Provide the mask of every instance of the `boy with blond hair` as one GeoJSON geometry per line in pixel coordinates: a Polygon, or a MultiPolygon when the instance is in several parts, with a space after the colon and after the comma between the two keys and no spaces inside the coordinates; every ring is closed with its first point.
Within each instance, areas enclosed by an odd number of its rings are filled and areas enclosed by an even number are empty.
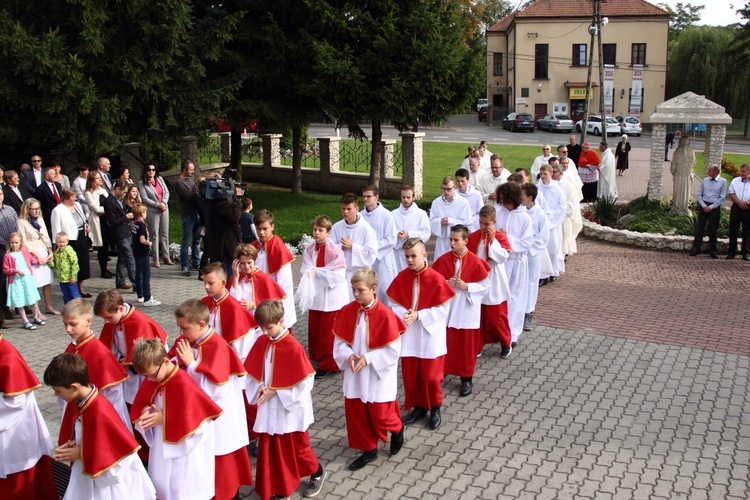
{"type": "Polygon", "coordinates": [[[176,359],[178,363],[208,396],[222,409],[223,413],[215,422],[215,500],[229,500],[236,496],[241,485],[252,485],[252,479],[249,459],[246,448],[249,443],[242,390],[246,373],[241,361],[227,341],[218,335],[210,325],[210,313],[208,307],[199,299],[189,299],[181,304],[174,312],[175,318],[180,334],[167,355],[171,359],[176,359]]]}
{"type": "Polygon", "coordinates": [[[56,270],[56,275],[63,297],[64,305],[72,300],[80,297],[80,293],[77,283],[77,276],[80,270],[77,256],[74,249],[69,244],[69,240],[68,235],[64,232],[59,232],[55,237],[56,248],[53,253],[53,260],[49,263],[50,267],[56,270]]]}
{"type": "Polygon", "coordinates": [[[314,371],[303,348],[284,324],[284,308],[282,302],[266,300],[258,305],[255,316],[264,334],[254,345],[244,364],[248,373],[246,391],[250,403],[258,403],[258,414],[254,429],[259,435],[255,490],[262,500],[267,500],[273,496],[288,497],[296,490],[302,477],[311,475],[303,495],[313,497],[320,493],[327,474],[310,446],[308,429],[314,420],[311,393],[314,381],[314,371]]]}
{"type": "MultiPolygon", "coordinates": [[[[331,238],[344,252],[346,267],[346,281],[350,280],[354,272],[361,267],[372,266],[376,261],[378,254],[378,239],[374,230],[359,213],[358,198],[354,193],[345,193],[340,200],[342,219],[332,226],[331,238]]],[[[354,300],[348,289],[348,301],[354,300]]]]}
{"type": "Polygon", "coordinates": [[[258,250],[256,265],[278,283],[285,292],[284,302],[287,326],[291,328],[297,320],[294,304],[294,288],[291,262],[293,262],[294,257],[280,238],[273,234],[275,227],[273,214],[267,210],[261,210],[256,213],[254,220],[258,239],[251,244],[258,250]]]}
{"type": "Polygon", "coordinates": [[[188,374],[168,358],[162,344],[156,339],[138,341],[134,348],[133,359],[133,368],[145,378],[131,409],[131,417],[135,427],[149,444],[148,469],[160,500],[179,500],[185,498],[208,499],[215,495],[214,422],[223,411],[195,383],[188,374]]]}
{"type": "Polygon", "coordinates": [[[406,331],[406,324],[377,298],[378,277],[372,268],[361,268],[355,272],[351,280],[351,286],[355,300],[342,308],[334,325],[334,358],[344,373],[343,386],[347,432],[350,447],[360,450],[364,453],[349,465],[351,471],[359,470],[378,457],[378,440],[386,442],[391,432],[390,455],[395,456],[401,449],[404,442],[404,425],[401,420],[397,399],[397,374],[401,345],[401,334],[406,331]]]}
{"type": "Polygon", "coordinates": [[[336,315],[341,308],[348,303],[348,293],[346,282],[346,264],[343,251],[329,238],[332,226],[332,220],[324,215],[316,218],[313,222],[312,233],[314,242],[303,251],[303,260],[301,270],[301,276],[297,292],[300,308],[303,312],[309,309],[308,330],[308,343],[310,359],[318,363],[316,378],[322,378],[340,369],[333,357],[333,345],[334,341],[333,324],[336,315]]]}
{"type": "Polygon", "coordinates": [[[44,373],[44,382],[53,389],[55,395],[74,405],[74,419],[61,427],[60,434],[63,443],[54,453],[55,460],[72,463],[70,480],[63,500],[128,498],[151,499],[156,498],[154,487],[137,453],[140,447],[130,431],[124,425],[109,401],[100,395],[98,389],[90,384],[87,365],[79,355],[66,353],[54,357],[44,373]]]}

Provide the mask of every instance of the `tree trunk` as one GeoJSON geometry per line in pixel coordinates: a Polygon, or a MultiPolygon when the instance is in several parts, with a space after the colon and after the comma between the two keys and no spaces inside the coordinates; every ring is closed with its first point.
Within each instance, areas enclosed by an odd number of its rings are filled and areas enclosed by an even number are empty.
{"type": "Polygon", "coordinates": [[[301,142],[302,126],[294,126],[292,130],[293,140],[293,144],[292,151],[293,155],[292,174],[292,185],[291,194],[301,194],[302,192],[301,152],[301,142]]]}
{"type": "Polygon", "coordinates": [[[371,160],[369,183],[375,186],[379,186],[381,177],[382,161],[382,135],[381,122],[378,120],[373,120],[371,126],[372,127],[371,160]]]}
{"type": "Polygon", "coordinates": [[[236,169],[241,175],[242,155],[242,127],[233,126],[231,129],[230,142],[230,167],[236,169]]]}

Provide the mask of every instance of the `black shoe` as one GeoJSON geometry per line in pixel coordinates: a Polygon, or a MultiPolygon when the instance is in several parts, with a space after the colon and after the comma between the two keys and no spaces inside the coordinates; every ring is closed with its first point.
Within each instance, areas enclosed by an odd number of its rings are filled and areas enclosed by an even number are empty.
{"type": "Polygon", "coordinates": [[[511,348],[516,348],[517,344],[517,342],[512,342],[511,344],[511,348]]]}
{"type": "Polygon", "coordinates": [[[334,373],[333,371],[329,371],[321,369],[317,369],[319,370],[316,370],[315,376],[314,378],[319,380],[325,378],[334,373]]]}
{"type": "Polygon", "coordinates": [[[372,451],[365,451],[360,457],[355,460],[348,466],[351,471],[356,471],[361,469],[371,462],[375,460],[378,456],[378,452],[377,448],[372,451]]]}
{"type": "Polygon", "coordinates": [[[692,257],[698,255],[699,251],[697,250],[691,250],[690,254],[688,254],[692,257]]]}
{"type": "Polygon", "coordinates": [[[540,287],[548,284],[548,280],[546,278],[544,279],[540,279],[539,281],[539,285],[540,287]]]}
{"type": "Polygon", "coordinates": [[[711,252],[710,255],[711,258],[714,259],[718,259],[719,257],[717,253],[715,252],[711,252]]]}
{"type": "Polygon", "coordinates": [[[510,346],[506,346],[508,347],[502,347],[501,351],[501,355],[500,353],[502,359],[507,359],[510,355],[512,352],[512,347],[510,346]]]}
{"type": "Polygon", "coordinates": [[[402,424],[402,429],[397,433],[392,433],[391,436],[390,453],[392,457],[398,454],[402,448],[404,443],[404,427],[402,424]]]}
{"type": "MultiPolygon", "coordinates": [[[[459,395],[461,397],[465,397],[471,394],[472,394],[473,384],[471,381],[466,381],[468,382],[463,382],[460,390],[459,395]]],[[[431,420],[431,425],[432,423],[432,418],[431,420]]]]}
{"type": "Polygon", "coordinates": [[[750,261],[750,254],[745,254],[747,255],[743,255],[742,260],[746,261],[750,261]]]}
{"type": "Polygon", "coordinates": [[[440,426],[442,421],[441,418],[441,413],[440,408],[435,408],[430,410],[430,415],[429,426],[431,430],[435,430],[440,426]]]}
{"type": "Polygon", "coordinates": [[[735,259],[736,255],[734,254],[728,254],[726,258],[726,259],[730,260],[735,259]]]}
{"type": "Polygon", "coordinates": [[[556,281],[559,278],[555,276],[551,276],[550,278],[549,276],[549,280],[551,283],[556,281]]]}
{"type": "Polygon", "coordinates": [[[111,279],[115,277],[116,276],[112,273],[108,271],[103,271],[105,272],[101,273],[101,277],[104,279],[111,279]]]}
{"type": "Polygon", "coordinates": [[[403,418],[403,424],[410,425],[424,418],[427,414],[427,410],[421,407],[415,406],[407,416],[403,418]]]}

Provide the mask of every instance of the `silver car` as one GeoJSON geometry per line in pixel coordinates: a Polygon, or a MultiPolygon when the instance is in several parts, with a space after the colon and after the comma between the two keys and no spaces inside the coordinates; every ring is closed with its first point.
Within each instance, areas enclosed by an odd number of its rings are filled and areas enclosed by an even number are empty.
{"type": "Polygon", "coordinates": [[[546,130],[550,132],[572,132],[575,123],[566,115],[562,114],[549,114],[537,120],[537,128],[541,130],[546,130]]]}
{"type": "Polygon", "coordinates": [[[642,133],[642,125],[639,118],[631,116],[621,116],[623,115],[615,117],[618,122],[620,126],[620,130],[622,134],[633,135],[640,137],[642,133]]]}

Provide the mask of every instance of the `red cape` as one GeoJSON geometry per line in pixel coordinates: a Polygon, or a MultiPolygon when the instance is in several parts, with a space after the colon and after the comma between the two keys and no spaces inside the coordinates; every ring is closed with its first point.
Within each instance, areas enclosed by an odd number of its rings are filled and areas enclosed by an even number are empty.
{"type": "MultiPolygon", "coordinates": [[[[206,376],[210,382],[216,385],[221,385],[229,381],[231,375],[244,376],[246,372],[238,356],[225,340],[211,328],[208,336],[199,343],[195,345],[199,352],[200,360],[197,365],[196,371],[206,376]]],[[[176,345],[185,337],[181,336],[176,339],[175,343],[169,351],[167,355],[169,359],[176,357],[176,345]]]]}
{"type": "Polygon", "coordinates": [[[26,393],[37,388],[41,385],[38,380],[17,349],[0,335],[0,392],[5,396],[14,396],[26,393]]]}
{"type": "Polygon", "coordinates": [[[124,425],[116,411],[109,401],[99,394],[98,390],[94,388],[94,393],[80,411],[75,400],[69,402],[68,406],[73,406],[73,419],[61,425],[59,443],[61,444],[74,437],[74,427],[75,419],[80,417],[82,430],[81,441],[81,455],[84,474],[95,478],[128,456],[137,451],[140,447],[133,436],[124,425]]]}
{"type": "Polygon", "coordinates": [[[447,283],[444,277],[425,264],[424,268],[416,273],[410,269],[405,269],[398,274],[387,290],[387,296],[396,303],[408,310],[412,309],[413,299],[414,279],[418,279],[418,296],[417,311],[441,305],[455,296],[455,291],[447,283]]]}
{"type": "Polygon", "coordinates": [[[144,409],[152,404],[158,391],[161,390],[163,395],[163,434],[165,443],[177,444],[194,433],[205,420],[218,418],[222,413],[222,409],[210,399],[184,370],[180,370],[176,365],[172,365],[174,369],[164,379],[161,383],[145,378],[139,389],[130,410],[130,418],[134,422],[140,418],[144,409]]]}
{"type": "Polygon", "coordinates": [[[70,343],[64,353],[74,353],[80,355],[87,364],[89,371],[90,382],[100,390],[113,386],[126,380],[128,377],[127,373],[108,348],[92,334],[76,344],[70,343]]]}
{"type": "Polygon", "coordinates": [[[254,271],[248,275],[242,274],[239,278],[239,282],[250,282],[253,290],[253,300],[257,306],[264,300],[281,300],[286,298],[286,293],[277,282],[259,268],[256,267],[254,271]]]}
{"type": "Polygon", "coordinates": [[[376,300],[375,304],[369,308],[363,308],[355,301],[348,304],[341,309],[334,320],[333,334],[344,342],[351,346],[354,341],[354,335],[360,311],[365,312],[367,324],[367,347],[368,351],[384,347],[398,339],[400,335],[408,330],[405,323],[388,308],[376,300]]]}
{"type": "Polygon", "coordinates": [[[224,297],[216,301],[210,296],[203,297],[201,300],[212,312],[215,307],[220,310],[221,337],[225,339],[228,343],[232,343],[248,334],[250,330],[258,326],[251,313],[242,307],[238,301],[227,292],[224,297]]]}
{"type": "Polygon", "coordinates": [[[437,259],[433,264],[433,269],[439,273],[447,280],[455,275],[455,258],[461,259],[461,264],[458,277],[465,282],[470,283],[480,282],[488,277],[490,272],[490,266],[475,254],[467,250],[461,257],[456,257],[453,252],[448,252],[437,259]]]}
{"type": "MultiPolygon", "coordinates": [[[[283,266],[293,261],[294,257],[280,238],[276,235],[272,235],[268,240],[264,242],[268,267],[268,274],[276,274],[283,266]]],[[[256,249],[260,249],[260,242],[257,240],[251,243],[256,249]]]]}
{"type": "MultiPolygon", "coordinates": [[[[123,364],[128,365],[132,364],[133,347],[138,340],[158,338],[165,344],[167,340],[167,334],[155,320],[131,306],[129,312],[120,321],[125,337],[127,353],[123,364]]],[[[108,348],[111,350],[114,343],[114,335],[115,325],[105,323],[100,334],[99,340],[108,348]]]]}
{"type": "MultiPolygon", "coordinates": [[[[479,243],[483,241],[481,240],[492,236],[485,235],[481,230],[477,230],[469,235],[467,246],[468,249],[476,255],[478,252],[479,243]]],[[[494,230],[494,237],[506,251],[511,252],[511,246],[507,237],[502,231],[494,230]]],[[[489,244],[485,248],[487,253],[483,258],[487,261],[489,261],[488,252],[489,244]]]]}
{"type": "Polygon", "coordinates": [[[268,387],[275,390],[280,389],[287,389],[297,385],[308,377],[313,376],[315,372],[301,344],[287,330],[281,337],[273,341],[266,335],[261,336],[255,343],[245,361],[245,367],[249,376],[259,382],[263,380],[266,353],[269,347],[272,351],[271,358],[271,375],[268,387]]]}

